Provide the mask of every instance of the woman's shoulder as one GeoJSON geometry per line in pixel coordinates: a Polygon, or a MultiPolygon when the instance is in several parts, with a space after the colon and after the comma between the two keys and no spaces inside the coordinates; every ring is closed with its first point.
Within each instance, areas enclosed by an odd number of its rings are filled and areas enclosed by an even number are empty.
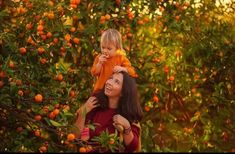
{"type": "Polygon", "coordinates": [[[134,128],[138,130],[141,130],[141,126],[139,122],[133,122],[132,124],[131,122],[132,130],[134,128]]]}

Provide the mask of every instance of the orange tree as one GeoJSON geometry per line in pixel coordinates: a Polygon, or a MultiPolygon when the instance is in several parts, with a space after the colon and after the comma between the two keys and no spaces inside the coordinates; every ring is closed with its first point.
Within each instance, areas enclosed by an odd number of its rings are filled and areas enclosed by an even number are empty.
{"type": "MultiPolygon", "coordinates": [[[[89,96],[93,86],[94,80],[89,71],[95,55],[99,52],[99,38],[103,30],[110,27],[117,28],[121,32],[126,53],[139,75],[137,79],[144,115],[142,123],[142,150],[148,152],[171,151],[229,151],[234,150],[235,134],[234,95],[234,15],[232,3],[224,4],[217,2],[209,3],[205,0],[198,1],[158,0],[154,1],[150,0],[137,1],[123,0],[102,1],[98,0],[16,0],[12,1],[0,0],[1,11],[0,16],[0,102],[1,126],[0,131],[2,140],[0,148],[1,151],[23,152],[60,152],[76,151],[78,146],[80,152],[88,152],[91,147],[78,143],[71,132],[73,125],[76,110],[89,96]]],[[[119,138],[104,134],[96,140],[102,142],[104,147],[115,148],[110,143],[111,138],[115,142],[119,138]]]]}

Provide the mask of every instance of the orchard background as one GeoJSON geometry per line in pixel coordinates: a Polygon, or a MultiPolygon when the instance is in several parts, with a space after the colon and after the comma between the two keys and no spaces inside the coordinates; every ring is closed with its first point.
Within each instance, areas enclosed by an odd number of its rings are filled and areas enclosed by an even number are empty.
{"type": "MultiPolygon", "coordinates": [[[[180,152],[201,151],[214,152],[235,151],[235,38],[235,4],[231,1],[226,3],[221,0],[214,1],[204,0],[81,0],[0,0],[0,118],[0,152],[75,152],[79,148],[80,152],[87,152],[89,149],[71,136],[76,110],[84,103],[91,93],[95,78],[91,76],[90,71],[94,58],[100,51],[99,44],[100,34],[107,28],[117,28],[122,34],[124,48],[128,57],[138,73],[137,82],[145,118],[141,121],[142,131],[142,152],[180,152]]],[[[106,147],[114,146],[117,138],[104,135],[99,138],[106,147]],[[112,143],[107,141],[111,138],[115,139],[112,143]]]]}

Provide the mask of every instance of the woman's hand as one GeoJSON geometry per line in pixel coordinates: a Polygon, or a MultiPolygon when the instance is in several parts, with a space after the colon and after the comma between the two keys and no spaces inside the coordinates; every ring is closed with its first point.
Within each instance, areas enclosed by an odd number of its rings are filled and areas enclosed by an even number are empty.
{"type": "Polygon", "coordinates": [[[128,129],[130,126],[130,124],[128,120],[119,114],[117,114],[113,116],[114,125],[115,124],[119,124],[123,126],[125,128],[123,129],[128,129]]]}
{"type": "Polygon", "coordinates": [[[78,113],[82,111],[82,112],[86,112],[87,113],[91,111],[93,109],[99,106],[101,104],[96,103],[98,102],[96,98],[96,97],[93,96],[89,98],[84,105],[79,108],[77,112],[78,112],[78,113]]]}

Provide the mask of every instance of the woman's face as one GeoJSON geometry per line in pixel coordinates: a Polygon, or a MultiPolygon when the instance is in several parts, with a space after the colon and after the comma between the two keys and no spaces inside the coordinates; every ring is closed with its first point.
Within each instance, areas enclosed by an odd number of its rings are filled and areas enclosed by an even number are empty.
{"type": "Polygon", "coordinates": [[[106,82],[105,85],[105,89],[104,91],[106,96],[111,97],[120,97],[123,83],[123,74],[119,73],[117,73],[113,74],[106,82]]]}

